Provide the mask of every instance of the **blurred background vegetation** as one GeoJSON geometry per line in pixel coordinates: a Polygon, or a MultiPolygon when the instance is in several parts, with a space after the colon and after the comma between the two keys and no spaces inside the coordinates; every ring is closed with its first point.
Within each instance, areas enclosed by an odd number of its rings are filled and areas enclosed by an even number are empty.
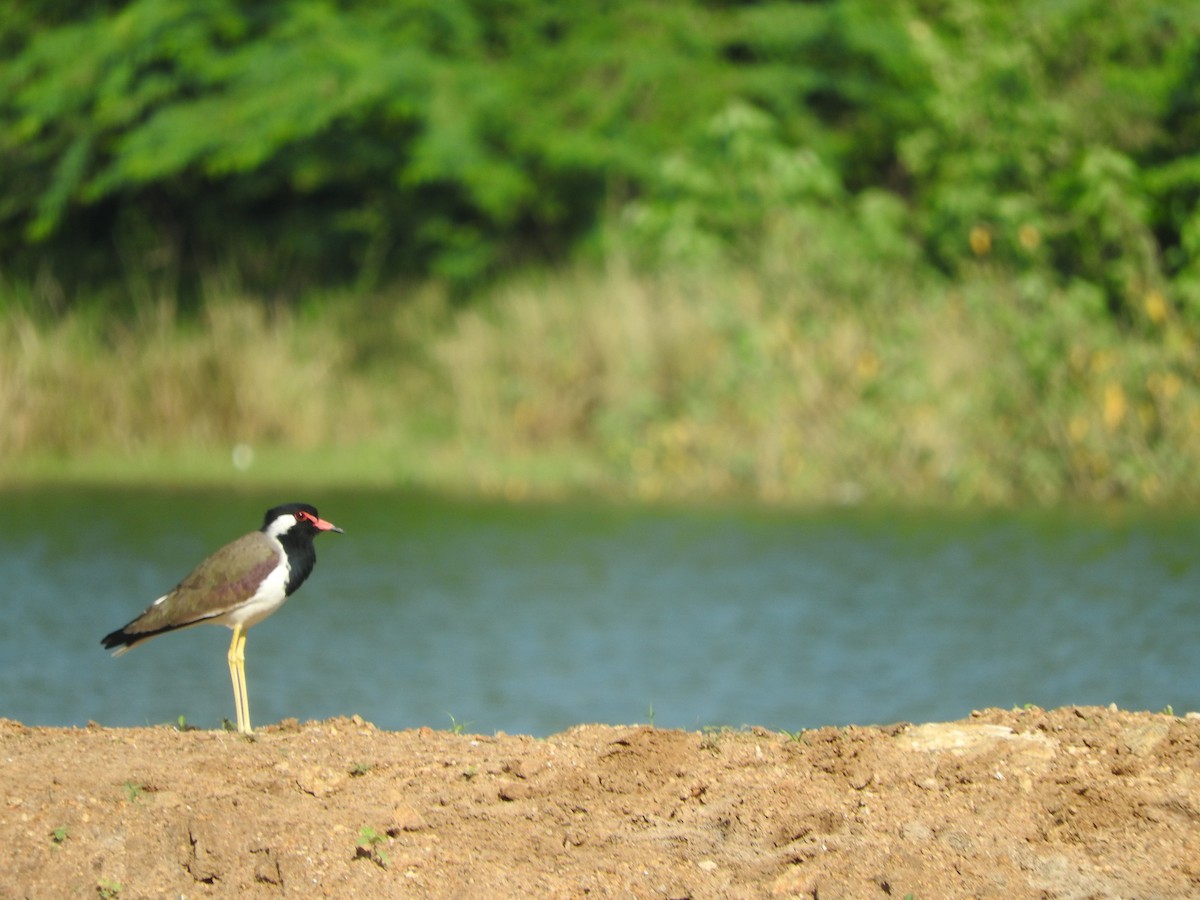
{"type": "Polygon", "coordinates": [[[420,485],[521,496],[580,490],[653,498],[753,497],[780,502],[1042,503],[1123,499],[1168,503],[1200,498],[1200,3],[1139,0],[954,0],[561,4],[548,0],[208,3],[156,0],[76,4],[0,1],[0,477],[233,477],[231,449],[252,475],[420,485]]]}

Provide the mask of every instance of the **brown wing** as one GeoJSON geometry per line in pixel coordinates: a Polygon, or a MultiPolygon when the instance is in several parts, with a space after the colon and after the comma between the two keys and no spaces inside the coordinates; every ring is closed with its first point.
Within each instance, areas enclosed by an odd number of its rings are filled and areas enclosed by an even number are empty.
{"type": "Polygon", "coordinates": [[[252,597],[262,581],[280,563],[279,549],[264,533],[256,531],[247,534],[222,548],[206,559],[171,592],[122,629],[126,636],[150,635],[189,626],[209,619],[218,618],[252,597]]]}

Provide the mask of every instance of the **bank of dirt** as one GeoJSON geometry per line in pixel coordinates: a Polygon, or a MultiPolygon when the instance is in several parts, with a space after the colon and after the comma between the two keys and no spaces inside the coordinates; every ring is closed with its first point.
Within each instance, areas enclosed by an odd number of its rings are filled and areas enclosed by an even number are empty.
{"type": "Polygon", "coordinates": [[[35,728],[0,719],[0,897],[411,896],[942,898],[951,897],[1200,897],[1200,718],[1088,708],[983,711],[956,723],[815,729],[795,736],[758,730],[712,733],[586,725],[543,739],[430,731],[383,732],[356,718],[267,726],[250,739],[232,733],[154,728],[35,728]]]}

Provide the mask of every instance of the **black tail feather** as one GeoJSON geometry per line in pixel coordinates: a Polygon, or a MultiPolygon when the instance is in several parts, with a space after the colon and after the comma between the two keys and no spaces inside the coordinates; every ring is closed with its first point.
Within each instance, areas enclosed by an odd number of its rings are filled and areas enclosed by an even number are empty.
{"type": "Polygon", "coordinates": [[[105,649],[115,649],[117,654],[122,653],[145,641],[160,635],[192,626],[204,622],[204,618],[195,621],[177,625],[171,625],[153,630],[139,632],[129,631],[130,624],[107,635],[100,641],[105,649]]]}

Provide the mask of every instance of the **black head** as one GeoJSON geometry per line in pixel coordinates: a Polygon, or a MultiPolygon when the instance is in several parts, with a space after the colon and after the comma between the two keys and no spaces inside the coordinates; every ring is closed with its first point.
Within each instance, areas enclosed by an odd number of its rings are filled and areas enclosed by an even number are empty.
{"type": "Polygon", "coordinates": [[[273,508],[266,512],[262,529],[264,533],[279,540],[287,556],[289,572],[285,593],[290,596],[306,579],[315,565],[316,557],[313,541],[316,535],[325,531],[343,533],[342,529],[320,518],[315,507],[301,503],[292,503],[273,508]]]}
{"type": "Polygon", "coordinates": [[[262,531],[277,538],[281,538],[286,535],[311,539],[317,534],[324,531],[343,533],[342,529],[320,518],[316,508],[311,505],[303,503],[291,503],[272,508],[265,513],[262,531]]]}

